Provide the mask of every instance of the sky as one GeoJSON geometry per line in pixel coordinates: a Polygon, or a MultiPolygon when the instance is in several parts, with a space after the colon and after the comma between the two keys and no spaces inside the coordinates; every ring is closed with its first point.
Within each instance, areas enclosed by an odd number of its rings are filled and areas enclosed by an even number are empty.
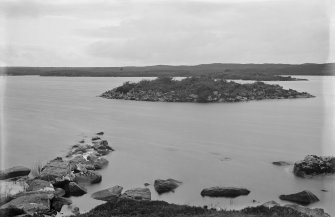
{"type": "Polygon", "coordinates": [[[335,62],[334,49],[335,21],[331,14],[335,14],[333,0],[135,0],[0,0],[0,65],[7,66],[136,66],[166,64],[175,65],[193,65],[205,63],[314,63],[335,62]]]}

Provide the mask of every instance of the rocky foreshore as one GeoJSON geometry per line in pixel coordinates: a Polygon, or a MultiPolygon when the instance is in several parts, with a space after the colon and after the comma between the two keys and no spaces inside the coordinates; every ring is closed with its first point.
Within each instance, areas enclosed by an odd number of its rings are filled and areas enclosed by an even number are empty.
{"type": "MultiPolygon", "coordinates": [[[[101,182],[102,176],[96,171],[107,166],[109,162],[103,156],[109,154],[113,149],[103,137],[104,132],[100,132],[92,137],[81,140],[71,148],[67,155],[63,157],[57,157],[39,168],[30,169],[25,167],[19,166],[0,171],[0,177],[2,181],[0,199],[0,217],[41,217],[54,216],[61,211],[63,206],[72,204],[70,196],[78,197],[87,194],[87,186],[101,182]]],[[[297,204],[280,205],[273,200],[256,207],[248,207],[238,211],[217,210],[212,207],[204,206],[203,208],[171,204],[161,201],[151,201],[151,190],[147,187],[139,187],[123,190],[122,186],[117,185],[97,191],[90,196],[94,199],[107,202],[82,215],[78,207],[72,207],[72,212],[74,216],[90,217],[97,216],[101,217],[120,216],[128,217],[133,216],[151,217],[156,216],[178,216],[183,217],[187,216],[210,217],[225,216],[238,217],[261,216],[259,217],[271,216],[284,217],[288,216],[295,217],[331,217],[322,209],[316,208],[312,209],[301,205],[306,205],[320,201],[318,197],[308,190],[295,193],[279,195],[279,199],[297,204]]],[[[306,167],[309,174],[323,174],[327,172],[334,173],[334,157],[326,157],[309,155],[302,161],[295,162],[295,166],[303,171],[306,167]]],[[[226,186],[213,186],[215,187],[204,188],[199,194],[204,197],[219,197],[232,198],[249,195],[251,191],[246,188],[226,186]]],[[[170,178],[168,179],[157,179],[152,183],[157,194],[172,193],[184,182],[170,178]]],[[[278,161],[282,166],[284,161],[278,161]]],[[[145,182],[145,186],[151,185],[145,182]]]]}
{"type": "Polygon", "coordinates": [[[261,82],[257,82],[248,84],[241,84],[231,81],[229,82],[225,80],[205,77],[196,78],[192,77],[179,81],[168,78],[160,78],[150,81],[146,80],[136,83],[132,83],[126,82],[121,86],[105,92],[100,97],[111,99],[117,99],[143,101],[179,102],[201,102],[205,103],[222,102],[238,102],[255,100],[276,99],[310,98],[315,96],[305,92],[300,92],[290,89],[287,90],[278,85],[272,85],[261,82]]]}
{"type": "MultiPolygon", "coordinates": [[[[1,182],[0,207],[0,217],[6,217],[17,216],[21,215],[26,217],[33,216],[55,216],[61,209],[63,205],[70,205],[72,202],[69,196],[80,196],[87,193],[86,186],[101,182],[102,176],[96,171],[108,165],[108,161],[103,156],[114,150],[109,146],[107,140],[102,139],[103,131],[89,139],[84,139],[73,145],[68,154],[64,157],[57,157],[44,165],[33,169],[18,166],[7,169],[0,172],[0,179],[5,180],[1,182]]],[[[79,214],[79,209],[75,206],[72,213],[79,214]]]]}

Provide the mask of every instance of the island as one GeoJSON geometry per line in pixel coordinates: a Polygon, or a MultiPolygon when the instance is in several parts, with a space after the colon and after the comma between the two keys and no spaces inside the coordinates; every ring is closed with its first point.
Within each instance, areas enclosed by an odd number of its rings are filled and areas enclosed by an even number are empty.
{"type": "Polygon", "coordinates": [[[307,98],[315,97],[307,92],[301,92],[291,89],[287,90],[278,85],[267,84],[259,81],[252,83],[241,84],[236,82],[209,76],[192,76],[180,80],[176,80],[171,77],[159,77],[153,80],[143,80],[137,83],[126,82],[121,86],[105,92],[100,96],[104,98],[113,99],[118,99],[142,101],[180,102],[197,102],[201,103],[220,102],[236,102],[256,100],[273,99],[307,98]]]}

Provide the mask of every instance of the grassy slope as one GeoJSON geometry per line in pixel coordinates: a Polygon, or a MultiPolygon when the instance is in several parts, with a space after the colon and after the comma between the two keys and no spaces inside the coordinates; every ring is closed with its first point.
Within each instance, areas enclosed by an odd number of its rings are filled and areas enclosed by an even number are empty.
{"type": "Polygon", "coordinates": [[[240,211],[218,211],[210,209],[206,209],[199,207],[193,207],[184,205],[180,205],[170,204],[166,202],[162,201],[142,201],[122,200],[114,204],[110,203],[106,203],[98,206],[89,212],[78,216],[83,217],[110,217],[114,216],[123,217],[185,217],[191,216],[194,217],[272,217],[307,217],[307,216],[298,212],[293,209],[284,207],[274,207],[270,209],[262,206],[251,208],[246,208],[240,211]]]}

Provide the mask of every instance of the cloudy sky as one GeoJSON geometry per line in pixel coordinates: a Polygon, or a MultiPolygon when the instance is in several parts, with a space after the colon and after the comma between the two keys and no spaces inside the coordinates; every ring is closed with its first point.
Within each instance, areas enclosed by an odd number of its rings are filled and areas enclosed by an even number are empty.
{"type": "Polygon", "coordinates": [[[332,50],[334,24],[331,17],[334,7],[330,0],[145,0],[0,0],[0,65],[25,66],[123,66],[127,65],[186,64],[194,64],[220,62],[225,63],[278,63],[335,62],[335,56],[332,50]]]}

